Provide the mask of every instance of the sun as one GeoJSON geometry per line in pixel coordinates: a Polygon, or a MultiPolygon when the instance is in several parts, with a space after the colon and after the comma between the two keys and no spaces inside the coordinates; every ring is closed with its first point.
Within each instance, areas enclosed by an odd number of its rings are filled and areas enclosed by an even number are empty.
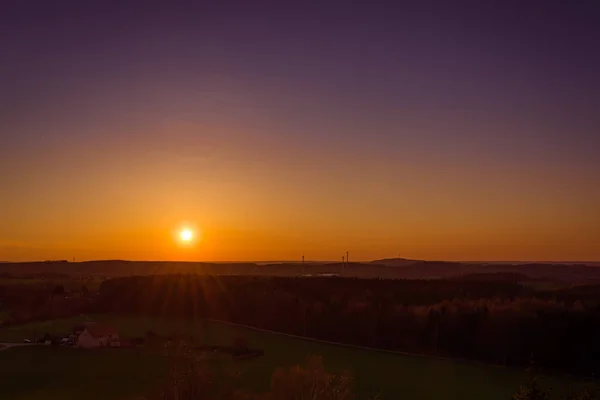
{"type": "Polygon", "coordinates": [[[193,237],[193,233],[192,230],[188,229],[183,229],[180,233],[180,238],[182,241],[187,242],[191,241],[193,237]]]}
{"type": "Polygon", "coordinates": [[[176,246],[181,249],[192,249],[196,247],[201,241],[203,236],[203,232],[199,225],[194,222],[190,221],[180,221],[177,225],[173,226],[172,230],[170,231],[171,239],[176,246]]]}

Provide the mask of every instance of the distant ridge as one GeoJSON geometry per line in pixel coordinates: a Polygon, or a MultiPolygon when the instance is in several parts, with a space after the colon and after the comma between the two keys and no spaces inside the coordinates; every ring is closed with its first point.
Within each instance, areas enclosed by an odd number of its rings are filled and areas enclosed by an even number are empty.
{"type": "Polygon", "coordinates": [[[513,274],[521,274],[537,280],[545,280],[572,283],[585,283],[600,282],[600,269],[597,262],[587,264],[579,263],[522,263],[518,264],[502,263],[485,263],[413,260],[400,258],[391,258],[362,263],[358,262],[345,263],[335,262],[293,262],[256,264],[258,263],[221,263],[199,262],[103,260],[78,262],[55,261],[20,263],[0,263],[0,272],[14,276],[33,276],[50,273],[67,274],[75,276],[87,276],[108,277],[138,275],[179,274],[281,276],[300,276],[305,275],[314,276],[326,274],[346,277],[392,279],[442,279],[467,275],[467,279],[510,280],[524,281],[526,279],[513,274]],[[485,277],[480,274],[497,274],[485,277]]]}
{"type": "Polygon", "coordinates": [[[417,263],[424,262],[423,260],[417,260],[401,258],[390,258],[386,259],[383,259],[371,261],[370,263],[373,264],[388,266],[393,267],[398,267],[409,266],[417,263]]]}

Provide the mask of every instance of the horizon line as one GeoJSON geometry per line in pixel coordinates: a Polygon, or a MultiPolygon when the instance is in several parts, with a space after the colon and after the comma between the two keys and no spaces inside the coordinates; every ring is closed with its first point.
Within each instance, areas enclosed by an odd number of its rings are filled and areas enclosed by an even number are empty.
{"type": "MultiPolygon", "coordinates": [[[[241,264],[245,263],[252,264],[266,264],[293,263],[302,264],[303,260],[261,260],[221,261],[199,260],[190,260],[186,261],[180,260],[154,260],[150,259],[142,260],[120,259],[94,259],[75,261],[64,259],[53,259],[51,260],[30,260],[22,261],[0,260],[0,264],[50,263],[58,263],[60,262],[73,264],[95,262],[146,262],[193,263],[230,264],[241,264]]],[[[442,260],[444,259],[437,260],[415,259],[394,257],[396,258],[384,258],[369,260],[350,261],[351,264],[371,263],[379,261],[392,261],[396,260],[420,262],[436,262],[459,263],[492,263],[497,264],[501,263],[512,264],[528,264],[532,263],[543,264],[581,264],[600,263],[600,260],[442,260]]],[[[304,264],[327,263],[342,263],[338,260],[304,260],[304,264]]]]}

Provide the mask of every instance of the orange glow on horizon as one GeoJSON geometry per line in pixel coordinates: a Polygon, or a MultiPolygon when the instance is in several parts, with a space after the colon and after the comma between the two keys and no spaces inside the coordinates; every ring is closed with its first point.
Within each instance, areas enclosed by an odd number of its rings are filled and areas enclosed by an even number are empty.
{"type": "MultiPolygon", "coordinates": [[[[401,256],[406,258],[436,260],[600,260],[597,195],[586,197],[572,191],[550,192],[543,181],[532,184],[521,176],[504,178],[496,175],[493,184],[480,181],[476,171],[446,171],[444,176],[451,184],[433,175],[411,171],[409,163],[403,168],[382,170],[379,164],[364,159],[362,163],[338,165],[339,160],[326,157],[327,167],[317,169],[310,163],[300,175],[295,168],[274,169],[266,165],[215,164],[215,172],[202,163],[179,166],[175,160],[150,170],[131,164],[131,157],[114,157],[110,160],[99,160],[81,171],[59,163],[51,176],[33,176],[23,188],[3,193],[3,212],[0,228],[0,261],[60,259],[92,260],[100,259],[216,261],[296,260],[305,254],[307,260],[338,260],[349,249],[352,260],[358,261],[401,256]],[[47,182],[61,182],[59,177],[68,177],[79,189],[75,191],[56,190],[47,182]],[[375,176],[377,180],[362,179],[356,195],[344,195],[352,182],[349,176],[375,176]],[[182,240],[181,234],[187,228],[193,233],[190,241],[182,240]],[[401,178],[403,185],[390,185],[386,183],[401,178]],[[108,170],[110,175],[119,179],[104,180],[108,170]],[[119,175],[117,170],[128,170],[128,175],[119,175]]],[[[316,165],[324,164],[317,153],[314,160],[316,165]]],[[[41,166],[35,170],[47,171],[41,166]]]]}

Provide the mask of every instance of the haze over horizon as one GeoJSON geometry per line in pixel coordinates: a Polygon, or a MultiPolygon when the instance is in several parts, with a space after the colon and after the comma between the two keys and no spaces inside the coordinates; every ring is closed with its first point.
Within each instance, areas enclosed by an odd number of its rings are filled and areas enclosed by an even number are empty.
{"type": "MultiPolygon", "coordinates": [[[[47,263],[55,263],[66,262],[70,264],[87,263],[119,262],[134,263],[174,263],[241,264],[289,264],[341,264],[342,260],[325,259],[317,260],[307,259],[303,262],[299,259],[277,260],[273,259],[259,260],[179,260],[157,259],[138,259],[134,260],[128,259],[116,258],[114,259],[84,259],[80,260],[58,259],[43,259],[0,260],[0,264],[24,264],[47,263]]],[[[592,260],[440,260],[428,260],[385,257],[383,258],[360,260],[350,260],[350,264],[367,264],[381,262],[381,264],[388,265],[396,261],[407,262],[411,265],[416,265],[413,263],[444,263],[485,264],[487,263],[496,265],[505,264],[519,265],[523,264],[556,264],[571,265],[580,264],[594,267],[600,267],[600,261],[592,260]]]]}
{"type": "Polygon", "coordinates": [[[275,259],[338,260],[349,249],[351,262],[398,256],[429,260],[600,261],[600,38],[600,12],[594,2],[450,2],[383,4],[292,3],[225,1],[211,4],[144,6],[128,3],[68,1],[12,1],[0,15],[1,44],[0,97],[0,260],[94,259],[234,261],[275,259]],[[190,229],[194,235],[181,241],[182,229],[190,229]]]}

